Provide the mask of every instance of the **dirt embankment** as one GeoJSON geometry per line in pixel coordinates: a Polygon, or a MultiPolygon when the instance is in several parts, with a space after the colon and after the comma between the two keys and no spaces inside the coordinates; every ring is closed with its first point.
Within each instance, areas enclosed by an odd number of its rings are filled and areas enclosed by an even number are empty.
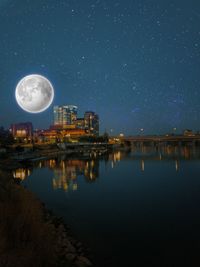
{"type": "Polygon", "coordinates": [[[34,195],[26,189],[14,182],[11,174],[7,171],[0,170],[0,252],[0,267],[36,267],[42,267],[66,267],[77,266],[81,267],[92,266],[91,262],[88,258],[89,252],[82,244],[73,238],[68,227],[64,224],[62,220],[52,215],[34,195]]]}

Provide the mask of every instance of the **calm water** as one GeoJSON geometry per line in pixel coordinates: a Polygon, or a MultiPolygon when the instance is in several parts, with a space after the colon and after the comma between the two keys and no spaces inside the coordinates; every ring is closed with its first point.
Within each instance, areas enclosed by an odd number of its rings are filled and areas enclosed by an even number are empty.
{"type": "Polygon", "coordinates": [[[199,255],[200,247],[200,150],[190,147],[164,147],[160,149],[144,147],[140,149],[135,148],[130,153],[118,152],[112,153],[104,158],[82,159],[68,159],[64,157],[39,162],[35,163],[34,168],[17,170],[14,175],[22,179],[25,186],[37,194],[42,201],[46,203],[47,207],[52,209],[56,215],[62,216],[79,239],[91,248],[98,262],[98,266],[200,266],[200,259],[199,255]]]}

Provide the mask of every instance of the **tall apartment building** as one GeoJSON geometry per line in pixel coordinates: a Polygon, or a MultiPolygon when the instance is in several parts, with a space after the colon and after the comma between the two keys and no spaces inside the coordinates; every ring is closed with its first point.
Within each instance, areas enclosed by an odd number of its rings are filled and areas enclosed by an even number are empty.
{"type": "Polygon", "coordinates": [[[99,135],[99,117],[95,112],[91,111],[86,111],[83,118],[77,118],[77,110],[78,110],[77,106],[71,105],[64,105],[62,106],[54,106],[54,125],[50,127],[52,128],[50,129],[80,129],[85,130],[87,134],[91,134],[97,136],[99,135]]]}
{"type": "Polygon", "coordinates": [[[84,115],[85,124],[85,128],[88,132],[97,136],[99,135],[99,116],[92,111],[86,111],[84,115]]]}
{"type": "Polygon", "coordinates": [[[63,128],[68,127],[66,126],[70,125],[68,126],[73,125],[75,126],[77,118],[77,106],[71,105],[67,105],[63,106],[54,106],[54,126],[59,126],[63,128]]]}

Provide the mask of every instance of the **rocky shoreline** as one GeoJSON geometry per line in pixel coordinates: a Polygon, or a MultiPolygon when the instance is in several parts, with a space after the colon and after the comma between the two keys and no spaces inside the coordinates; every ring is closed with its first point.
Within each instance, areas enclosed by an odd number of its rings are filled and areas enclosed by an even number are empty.
{"type": "MultiPolygon", "coordinates": [[[[94,266],[92,262],[92,256],[90,250],[84,246],[81,242],[74,237],[68,225],[60,218],[54,215],[51,211],[46,208],[44,203],[39,200],[30,192],[13,179],[10,171],[14,165],[4,165],[4,169],[1,163],[0,172],[0,217],[6,219],[0,222],[0,233],[2,238],[3,236],[4,243],[0,245],[0,267],[10,267],[18,258],[17,253],[22,253],[22,249],[26,246],[33,247],[32,243],[37,246],[38,239],[41,247],[49,246],[48,251],[53,251],[55,260],[52,266],[63,267],[85,267],[94,266]],[[31,231],[36,231],[36,239],[31,231]],[[24,238],[24,230],[28,237],[24,238]],[[31,219],[29,214],[31,213],[34,219],[31,219]],[[13,207],[13,203],[17,203],[16,207],[13,207]],[[8,206],[7,211],[5,210],[4,206],[8,206]],[[45,230],[41,233],[41,228],[45,230]],[[34,237],[30,241],[30,236],[34,237]],[[10,228],[6,230],[9,224],[10,228]],[[13,245],[16,243],[20,243],[17,245],[13,245]],[[20,212],[17,212],[18,208],[20,212]],[[38,221],[40,222],[38,227],[38,221]],[[42,241],[45,244],[41,244],[42,241]],[[37,217],[39,218],[37,222],[37,217]],[[18,227],[19,220],[20,222],[18,227]]],[[[19,260],[19,265],[15,264],[15,266],[32,266],[30,263],[22,265],[19,260]]],[[[41,264],[40,266],[50,266],[49,264],[45,265],[41,264]]],[[[35,252],[36,257],[39,252],[35,252]]],[[[26,258],[26,254],[22,256],[26,258]]],[[[43,260],[45,263],[45,255],[43,260]]]]}
{"type": "Polygon", "coordinates": [[[81,267],[94,266],[89,258],[91,257],[89,248],[87,248],[79,241],[74,238],[72,234],[69,226],[65,223],[61,217],[58,217],[54,215],[51,211],[46,209],[44,204],[42,203],[43,207],[44,219],[45,222],[52,225],[55,235],[58,237],[57,242],[57,252],[59,256],[61,265],[63,265],[63,267],[66,262],[70,262],[73,266],[81,267]]]}

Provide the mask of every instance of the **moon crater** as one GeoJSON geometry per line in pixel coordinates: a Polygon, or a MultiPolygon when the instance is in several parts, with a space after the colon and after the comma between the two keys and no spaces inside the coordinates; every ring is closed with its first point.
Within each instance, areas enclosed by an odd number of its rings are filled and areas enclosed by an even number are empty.
{"type": "Polygon", "coordinates": [[[54,96],[54,90],[52,85],[48,79],[47,79],[43,76],[36,74],[26,76],[18,82],[15,93],[16,100],[20,107],[24,110],[31,113],[38,113],[43,111],[47,109],[51,104],[53,100],[54,96]]]}

